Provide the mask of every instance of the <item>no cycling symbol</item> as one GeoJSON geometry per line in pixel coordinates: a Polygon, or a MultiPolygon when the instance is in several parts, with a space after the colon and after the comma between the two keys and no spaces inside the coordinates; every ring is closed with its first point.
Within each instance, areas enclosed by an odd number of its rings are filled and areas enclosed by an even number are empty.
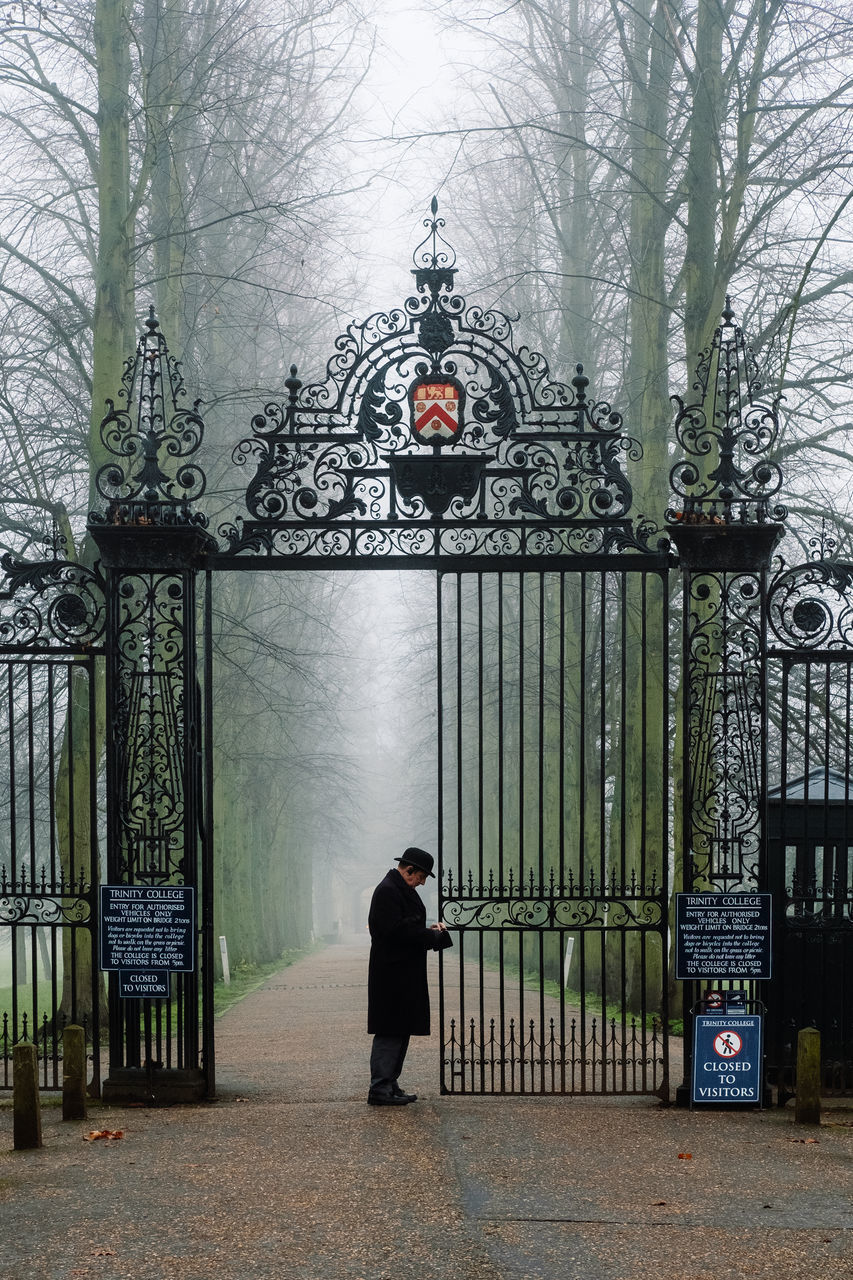
{"type": "Polygon", "coordinates": [[[740,1053],[743,1043],[741,1037],[733,1030],[725,1030],[716,1035],[713,1044],[714,1051],[720,1058],[734,1058],[740,1053]]]}

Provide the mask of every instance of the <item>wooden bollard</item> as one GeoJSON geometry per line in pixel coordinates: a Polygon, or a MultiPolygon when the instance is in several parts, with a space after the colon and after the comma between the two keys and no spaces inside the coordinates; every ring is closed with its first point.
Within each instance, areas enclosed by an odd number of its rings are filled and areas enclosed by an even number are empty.
{"type": "Polygon", "coordinates": [[[42,1137],[38,1073],[38,1063],[36,1045],[24,1042],[13,1045],[13,1148],[19,1150],[38,1148],[42,1147],[42,1137]]]}
{"type": "Polygon", "coordinates": [[[800,1029],[798,1036],[797,1069],[795,1116],[797,1123],[820,1124],[821,1064],[821,1039],[819,1030],[813,1027],[800,1029]]]}
{"type": "Polygon", "coordinates": [[[86,1067],[85,1034],[83,1027],[71,1024],[63,1030],[63,1077],[62,1110],[63,1120],[76,1120],[85,1119],[87,1111],[86,1102],[86,1067]]]}

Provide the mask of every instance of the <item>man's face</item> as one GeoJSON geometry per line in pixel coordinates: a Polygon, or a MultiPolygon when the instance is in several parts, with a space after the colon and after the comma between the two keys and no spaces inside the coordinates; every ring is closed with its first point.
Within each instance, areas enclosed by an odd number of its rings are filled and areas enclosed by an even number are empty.
{"type": "Polygon", "coordinates": [[[427,874],[425,871],[414,868],[400,868],[400,873],[408,885],[417,888],[421,886],[426,882],[427,874]]]}

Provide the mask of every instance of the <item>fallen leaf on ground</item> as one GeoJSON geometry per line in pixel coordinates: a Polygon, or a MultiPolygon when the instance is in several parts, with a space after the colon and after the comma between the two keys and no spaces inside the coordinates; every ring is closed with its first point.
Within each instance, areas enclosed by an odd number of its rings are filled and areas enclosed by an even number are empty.
{"type": "Polygon", "coordinates": [[[664,1206],[668,1203],[662,1200],[657,1202],[651,1202],[651,1207],[657,1207],[664,1206]]]}
{"type": "Polygon", "coordinates": [[[112,1130],[98,1130],[90,1131],[87,1135],[83,1135],[85,1141],[108,1140],[108,1141],[122,1139],[125,1131],[121,1130],[110,1131],[112,1130]]]}
{"type": "Polygon", "coordinates": [[[678,1153],[678,1159],[683,1160],[692,1160],[692,1153],[678,1153]]]}

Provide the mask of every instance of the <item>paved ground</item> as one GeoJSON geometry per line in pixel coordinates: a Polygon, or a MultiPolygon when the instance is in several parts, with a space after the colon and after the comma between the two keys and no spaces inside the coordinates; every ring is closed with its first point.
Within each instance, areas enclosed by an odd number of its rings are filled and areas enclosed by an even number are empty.
{"type": "Polygon", "coordinates": [[[11,1111],[0,1108],[0,1277],[4,1280],[88,1278],[95,1280],[258,1280],[628,1280],[643,1275],[668,1280],[772,1280],[849,1280],[853,1273],[853,1111],[828,1112],[820,1129],[798,1129],[789,1111],[688,1113],[647,1101],[442,1098],[437,1091],[437,1040],[414,1041],[405,1085],[421,1094],[417,1104],[396,1110],[365,1106],[367,1038],[364,1028],[366,950],[362,944],[332,947],[281,972],[218,1023],[219,1102],[160,1110],[93,1107],[85,1123],[62,1123],[56,1106],[45,1106],[43,1150],[11,1152],[11,1111]],[[94,1128],[124,1129],[120,1142],[84,1142],[83,1134],[94,1128]]]}

